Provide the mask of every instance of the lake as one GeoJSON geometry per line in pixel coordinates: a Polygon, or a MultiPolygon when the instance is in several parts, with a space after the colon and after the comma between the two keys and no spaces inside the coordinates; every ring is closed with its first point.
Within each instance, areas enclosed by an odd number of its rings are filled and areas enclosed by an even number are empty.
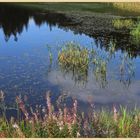
{"type": "Polygon", "coordinates": [[[85,110],[86,110],[89,103],[94,103],[96,107],[112,107],[113,104],[127,106],[130,108],[136,105],[140,108],[140,44],[134,45],[128,34],[124,34],[114,33],[107,36],[106,33],[98,33],[98,36],[94,34],[93,35],[89,35],[76,29],[77,24],[73,24],[64,17],[50,12],[46,15],[43,13],[23,9],[19,9],[1,6],[0,9],[0,89],[4,91],[6,105],[10,107],[15,107],[15,97],[20,95],[23,99],[25,95],[28,97],[28,101],[31,106],[39,105],[44,106],[46,105],[45,94],[49,89],[52,93],[51,97],[53,103],[56,104],[56,102],[61,95],[67,98],[63,103],[69,106],[73,98],[79,100],[79,108],[85,110]],[[105,80],[101,79],[97,80],[93,71],[89,70],[87,76],[86,80],[74,77],[73,73],[65,73],[58,65],[57,57],[59,48],[67,42],[75,42],[89,49],[92,48],[98,53],[98,55],[104,59],[110,55],[109,48],[110,43],[114,42],[118,45],[107,63],[107,72],[105,80]],[[50,61],[48,48],[50,48],[52,53],[53,60],[51,63],[50,61]],[[119,67],[123,66],[123,70],[119,67]]]}

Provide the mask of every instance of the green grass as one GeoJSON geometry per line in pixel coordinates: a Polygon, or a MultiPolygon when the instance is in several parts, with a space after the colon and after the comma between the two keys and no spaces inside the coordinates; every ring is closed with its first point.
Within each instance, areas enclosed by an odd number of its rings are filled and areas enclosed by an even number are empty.
{"type": "MultiPolygon", "coordinates": [[[[73,100],[73,106],[72,108],[68,108],[66,107],[62,108],[58,107],[58,111],[54,111],[52,103],[51,104],[50,92],[46,92],[46,107],[44,108],[39,108],[38,106],[34,109],[33,110],[30,106],[30,116],[26,106],[26,102],[21,99],[23,98],[16,97],[16,101],[18,108],[17,108],[24,116],[24,118],[22,117],[12,118],[9,120],[6,119],[5,115],[0,117],[0,137],[4,137],[8,138],[12,137],[25,138],[35,138],[33,137],[40,138],[48,138],[46,137],[55,138],[61,138],[84,137],[96,137],[100,138],[105,137],[111,138],[116,137],[140,137],[140,110],[134,108],[134,110],[129,111],[124,107],[120,107],[118,110],[114,105],[111,111],[104,109],[102,109],[97,111],[93,105],[91,103],[90,112],[86,115],[78,110],[77,100],[73,100]]],[[[3,104],[4,100],[0,100],[0,103],[3,104]]],[[[3,109],[4,108],[0,108],[2,111],[3,109]]]]}
{"type": "Polygon", "coordinates": [[[101,4],[97,3],[59,3],[55,2],[57,3],[36,3],[38,4],[32,3],[24,3],[20,4],[20,3],[13,4],[13,6],[20,6],[32,9],[36,8],[42,10],[58,11],[88,11],[86,12],[91,11],[96,11],[96,12],[100,11],[98,12],[102,11],[103,13],[103,9],[106,11],[110,11],[109,9],[111,8],[108,4],[104,3],[101,4]]]}
{"type": "Polygon", "coordinates": [[[116,15],[139,15],[140,13],[140,4],[138,3],[96,3],[98,2],[94,3],[59,3],[55,2],[57,3],[21,3],[23,4],[19,3],[9,4],[18,7],[22,7],[32,9],[36,9],[44,11],[48,11],[63,12],[89,12],[108,13],[116,15]],[[122,7],[123,4],[123,9],[122,7]]]}
{"type": "Polygon", "coordinates": [[[113,6],[118,9],[120,10],[124,10],[126,13],[129,12],[140,13],[140,3],[138,2],[129,2],[125,3],[121,2],[115,2],[117,3],[113,3],[113,6]]]}
{"type": "Polygon", "coordinates": [[[112,22],[113,26],[117,29],[128,28],[128,29],[133,27],[134,25],[134,23],[132,19],[114,19],[112,22]]]}

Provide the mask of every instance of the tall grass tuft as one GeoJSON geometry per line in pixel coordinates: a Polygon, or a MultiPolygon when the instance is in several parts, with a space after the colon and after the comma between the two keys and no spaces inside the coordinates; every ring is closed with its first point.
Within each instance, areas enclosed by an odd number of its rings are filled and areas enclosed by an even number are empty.
{"type": "Polygon", "coordinates": [[[106,79],[106,66],[107,68],[106,60],[103,60],[103,58],[99,57],[95,50],[93,49],[88,49],[77,44],[72,42],[68,43],[66,43],[61,49],[58,54],[58,62],[61,69],[64,73],[72,73],[74,81],[83,81],[83,83],[86,83],[88,80],[88,73],[91,68],[94,73],[95,73],[96,80],[101,80],[105,81],[106,79]]]}
{"type": "Polygon", "coordinates": [[[89,50],[88,52],[87,48],[82,47],[79,45],[75,43],[71,42],[68,43],[64,45],[66,46],[62,47],[62,48],[58,55],[58,62],[61,69],[62,70],[67,73],[67,72],[71,72],[74,76],[75,82],[78,78],[79,79],[86,81],[87,79],[89,64],[90,63],[89,56],[89,50]]]}

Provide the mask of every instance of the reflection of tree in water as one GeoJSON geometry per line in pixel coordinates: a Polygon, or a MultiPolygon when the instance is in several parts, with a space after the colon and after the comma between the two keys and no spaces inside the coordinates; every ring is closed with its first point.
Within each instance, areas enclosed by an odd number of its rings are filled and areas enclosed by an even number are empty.
{"type": "Polygon", "coordinates": [[[44,15],[40,15],[42,14],[34,16],[34,20],[36,24],[36,25],[40,27],[41,25],[45,23],[45,19],[44,15]]]}
{"type": "Polygon", "coordinates": [[[64,14],[58,13],[49,12],[45,13],[41,13],[41,11],[36,11],[23,8],[20,7],[20,8],[8,5],[2,5],[1,3],[0,8],[0,27],[2,28],[5,35],[6,40],[8,40],[12,34],[13,36],[14,34],[15,40],[19,39],[17,38],[17,34],[21,34],[24,28],[28,28],[28,23],[30,18],[33,18],[37,26],[40,26],[45,23],[50,26],[50,30],[52,30],[53,26],[57,26],[60,28],[61,28],[66,31],[69,29],[71,29],[76,35],[77,33],[79,34],[83,33],[89,36],[94,38],[95,40],[96,45],[100,47],[101,49],[104,48],[107,52],[108,50],[108,45],[111,40],[115,41],[116,45],[115,50],[120,50],[124,52],[126,52],[126,51],[134,57],[138,57],[136,56],[139,55],[139,47],[133,44],[132,43],[131,37],[129,33],[124,31],[124,32],[108,31],[101,33],[101,31],[93,31],[92,36],[91,34],[89,35],[88,32],[88,31],[77,28],[79,25],[79,23],[73,23],[73,21],[69,18],[67,18],[64,14]]]}
{"type": "Polygon", "coordinates": [[[27,30],[28,28],[28,23],[30,18],[33,18],[37,26],[40,26],[45,23],[49,25],[51,31],[52,29],[52,27],[55,26],[60,23],[60,24],[65,25],[68,20],[66,18],[63,14],[52,13],[50,14],[49,12],[44,14],[45,13],[40,13],[39,11],[35,11],[27,9],[15,7],[13,6],[2,4],[0,6],[0,27],[2,28],[5,35],[5,40],[8,41],[8,40],[10,37],[10,36],[14,35],[15,39],[16,42],[17,40],[17,34],[21,34],[23,32],[24,26],[27,30]],[[65,20],[65,24],[64,22],[65,20]]]}
{"type": "Polygon", "coordinates": [[[140,47],[136,46],[137,45],[132,44],[132,40],[131,36],[127,35],[126,35],[115,34],[110,36],[104,37],[95,37],[95,42],[96,46],[102,49],[105,49],[108,53],[109,49],[109,46],[108,48],[110,41],[114,40],[112,41],[115,42],[116,45],[115,50],[116,51],[122,50],[120,51],[124,53],[127,52],[130,56],[135,58],[139,55],[140,55],[139,51],[140,47]]]}
{"type": "Polygon", "coordinates": [[[11,35],[14,35],[15,39],[16,42],[18,38],[17,39],[17,34],[21,34],[23,30],[24,26],[26,28],[28,28],[29,14],[27,11],[25,11],[18,9],[18,12],[17,9],[8,7],[6,8],[2,6],[0,8],[0,27],[2,28],[5,35],[5,39],[7,42],[11,35]]]}

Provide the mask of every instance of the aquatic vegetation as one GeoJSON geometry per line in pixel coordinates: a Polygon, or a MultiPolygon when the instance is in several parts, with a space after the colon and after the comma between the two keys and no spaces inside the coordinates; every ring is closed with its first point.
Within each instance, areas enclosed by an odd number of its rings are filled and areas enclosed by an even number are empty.
{"type": "Polygon", "coordinates": [[[113,26],[117,29],[125,28],[129,28],[128,29],[133,27],[134,25],[134,23],[132,19],[116,19],[112,20],[112,22],[113,26]]]}
{"type": "MultiPolygon", "coordinates": [[[[62,46],[58,53],[58,65],[61,71],[65,74],[72,74],[72,80],[74,80],[78,84],[82,82],[85,86],[88,81],[88,76],[89,72],[92,72],[93,73],[93,77],[100,86],[100,87],[105,88],[107,85],[108,81],[107,77],[109,76],[107,71],[109,63],[113,56],[115,56],[115,51],[116,45],[114,41],[110,41],[107,54],[104,56],[96,51],[92,48],[91,49],[87,49],[86,47],[78,45],[78,44],[71,42],[64,44],[64,46],[62,46]]],[[[131,55],[130,57],[127,53],[123,56],[119,56],[121,57],[120,60],[122,60],[118,69],[120,72],[116,78],[120,78],[120,82],[121,82],[126,85],[129,86],[134,75],[134,66],[131,59],[131,55]]]]}
{"type": "Polygon", "coordinates": [[[59,62],[60,64],[65,63],[63,64],[69,66],[67,67],[72,67],[73,70],[76,67],[86,68],[88,66],[89,62],[89,53],[87,49],[83,47],[82,47],[79,45],[72,43],[68,43],[64,46],[66,47],[63,47],[61,53],[60,52],[58,56],[59,62]]]}
{"type": "Polygon", "coordinates": [[[88,74],[89,70],[93,69],[92,70],[95,74],[96,80],[99,81],[106,81],[106,62],[102,58],[98,56],[95,50],[93,49],[88,50],[88,49],[79,45],[75,43],[68,43],[64,45],[64,48],[63,46],[60,52],[59,50],[58,57],[58,62],[60,67],[62,71],[66,73],[70,73],[70,71],[73,75],[73,79],[74,77],[75,81],[80,81],[87,82],[88,74]]]}
{"type": "Polygon", "coordinates": [[[87,80],[89,64],[90,60],[89,61],[89,56],[90,52],[87,49],[87,48],[82,47],[79,45],[71,42],[66,44],[65,43],[64,48],[63,46],[60,52],[59,50],[58,57],[58,62],[62,70],[66,72],[72,72],[72,74],[74,75],[75,81],[76,79],[79,80],[87,80]]]}
{"type": "Polygon", "coordinates": [[[128,111],[127,108],[121,106],[117,109],[115,105],[113,105],[112,111],[104,110],[106,109],[99,110],[95,110],[95,105],[93,104],[90,105],[90,112],[86,115],[78,110],[78,102],[77,100],[73,100],[73,107],[71,108],[65,107],[56,109],[59,111],[54,111],[57,110],[52,108],[54,108],[51,102],[51,93],[49,90],[46,94],[46,107],[41,107],[41,109],[38,105],[34,110],[31,106],[29,111],[28,113],[26,106],[25,108],[25,103],[21,98],[17,96],[16,98],[19,110],[22,114],[19,119],[18,117],[14,119],[12,116],[10,120],[8,120],[2,116],[0,118],[0,137],[5,137],[9,138],[10,137],[29,138],[34,137],[39,138],[43,137],[58,138],[84,137],[120,137],[140,137],[140,125],[139,127],[140,119],[140,111],[136,108],[132,111],[128,111]],[[27,114],[29,114],[28,118],[27,114]]]}
{"type": "Polygon", "coordinates": [[[130,33],[132,36],[133,42],[136,44],[140,44],[140,24],[139,22],[136,26],[130,33]]]}

